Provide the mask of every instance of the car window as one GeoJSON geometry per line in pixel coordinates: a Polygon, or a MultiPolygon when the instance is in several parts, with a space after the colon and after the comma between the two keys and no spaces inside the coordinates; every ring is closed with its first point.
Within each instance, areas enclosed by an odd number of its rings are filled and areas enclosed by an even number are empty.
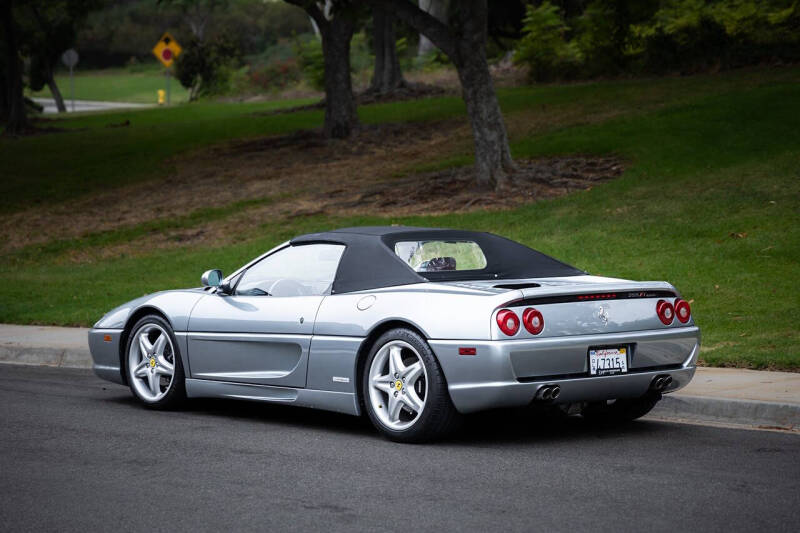
{"type": "Polygon", "coordinates": [[[478,244],[472,241],[451,241],[432,240],[428,241],[400,241],[395,244],[395,253],[417,272],[436,272],[449,271],[480,270],[486,267],[487,263],[484,253],[478,244]]]}
{"type": "Polygon", "coordinates": [[[246,270],[236,288],[236,294],[241,295],[272,296],[309,296],[329,294],[345,246],[334,244],[310,244],[287,247],[268,256],[246,270]]]}

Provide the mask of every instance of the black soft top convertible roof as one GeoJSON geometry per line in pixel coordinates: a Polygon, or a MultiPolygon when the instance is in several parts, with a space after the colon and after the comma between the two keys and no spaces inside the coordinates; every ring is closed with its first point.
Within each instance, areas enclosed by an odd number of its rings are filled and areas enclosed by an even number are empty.
{"type": "Polygon", "coordinates": [[[379,226],[346,228],[300,236],[292,239],[291,244],[296,245],[315,243],[339,243],[347,247],[341,259],[333,285],[332,294],[433,281],[494,280],[570,276],[581,275],[585,272],[511,240],[485,232],[400,226],[379,226]],[[446,271],[417,273],[394,252],[395,243],[403,241],[426,241],[431,240],[454,241],[472,241],[477,243],[483,251],[488,265],[480,270],[446,271]]]}

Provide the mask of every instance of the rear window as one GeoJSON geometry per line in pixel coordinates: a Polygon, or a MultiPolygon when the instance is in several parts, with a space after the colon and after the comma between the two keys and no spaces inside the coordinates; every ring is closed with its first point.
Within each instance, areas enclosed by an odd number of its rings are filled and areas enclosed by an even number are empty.
{"type": "Polygon", "coordinates": [[[458,241],[429,240],[425,241],[400,241],[395,243],[394,252],[414,270],[420,273],[433,272],[481,270],[487,266],[486,258],[480,246],[475,241],[458,241]]]}

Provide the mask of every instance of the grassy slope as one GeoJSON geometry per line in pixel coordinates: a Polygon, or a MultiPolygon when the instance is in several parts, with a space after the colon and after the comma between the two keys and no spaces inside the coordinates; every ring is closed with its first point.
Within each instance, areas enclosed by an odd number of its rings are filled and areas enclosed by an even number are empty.
{"type": "MultiPolygon", "coordinates": [[[[138,72],[132,72],[127,69],[109,69],[97,71],[86,71],[76,70],[74,74],[74,81],[75,99],[156,104],[157,100],[157,93],[159,89],[166,90],[166,81],[162,68],[144,68],[138,72]]],[[[188,101],[188,91],[174,78],[170,80],[171,103],[176,104],[188,101]]],[[[64,98],[70,99],[70,85],[68,72],[56,75],[56,82],[64,98]]],[[[32,94],[31,96],[52,98],[50,90],[46,86],[43,90],[32,94]]]]}
{"type": "MultiPolygon", "coordinates": [[[[502,93],[503,109],[512,114],[540,104],[593,106],[637,92],[680,93],[671,105],[659,109],[513,139],[515,157],[565,153],[618,153],[632,162],[623,178],[582,193],[509,211],[395,219],[310,217],[251,229],[249,238],[220,248],[159,251],[156,255],[79,263],[63,262],[55,252],[4,258],[14,281],[0,286],[0,321],[75,324],[90,324],[111,306],[152,290],[196,284],[200,271],[217,266],[229,271],[260,251],[297,233],[344,225],[385,222],[486,229],[514,238],[595,273],[639,279],[668,279],[693,301],[694,313],[704,333],[703,359],[709,363],[800,369],[800,351],[794,318],[800,307],[794,283],[800,272],[800,92],[796,69],[791,76],[759,73],[764,82],[740,84],[734,76],[509,90],[502,93]]],[[[210,106],[171,110],[178,117],[165,129],[149,111],[130,114],[135,125],[118,140],[100,125],[121,118],[106,116],[70,120],[66,125],[89,130],[67,134],[87,143],[112,143],[118,151],[108,163],[81,156],[59,167],[69,169],[66,189],[60,179],[47,194],[21,192],[4,206],[13,210],[35,198],[51,202],[65,191],[74,194],[105,185],[112,174],[127,182],[145,178],[142,169],[163,174],[164,151],[142,157],[142,145],[152,148],[162,136],[182,128],[193,135],[181,147],[204,145],[218,139],[284,131],[320,123],[318,112],[253,118],[251,106],[210,106]]],[[[439,118],[463,112],[456,98],[377,106],[361,110],[367,121],[439,118]]],[[[0,155],[13,151],[31,154],[51,147],[60,134],[16,141],[0,141],[0,155]]],[[[17,173],[21,181],[52,170],[56,160],[42,161],[17,173]]],[[[21,183],[2,184],[19,192],[21,183]]],[[[467,153],[456,162],[469,162],[467,153]]]]}

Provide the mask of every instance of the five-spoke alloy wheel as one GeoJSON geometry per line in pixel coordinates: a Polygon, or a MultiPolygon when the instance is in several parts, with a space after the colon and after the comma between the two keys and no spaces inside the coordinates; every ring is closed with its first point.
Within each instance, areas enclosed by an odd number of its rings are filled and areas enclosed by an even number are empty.
{"type": "Polygon", "coordinates": [[[434,439],[451,430],[459,417],[450,399],[443,373],[431,349],[422,337],[413,331],[399,328],[386,332],[373,344],[365,363],[362,381],[362,395],[367,413],[373,423],[380,431],[393,440],[407,442],[419,442],[434,439]]]}
{"type": "Polygon", "coordinates": [[[416,350],[409,343],[399,340],[392,340],[382,346],[373,359],[370,368],[370,379],[369,400],[374,411],[382,423],[393,430],[402,430],[411,426],[423,412],[425,405],[427,374],[422,360],[416,350]]]}
{"type": "Polygon", "coordinates": [[[126,364],[128,383],[135,396],[146,405],[160,408],[171,407],[185,398],[184,373],[172,331],[168,323],[159,316],[151,315],[143,318],[135,324],[128,339],[126,364]]]}

